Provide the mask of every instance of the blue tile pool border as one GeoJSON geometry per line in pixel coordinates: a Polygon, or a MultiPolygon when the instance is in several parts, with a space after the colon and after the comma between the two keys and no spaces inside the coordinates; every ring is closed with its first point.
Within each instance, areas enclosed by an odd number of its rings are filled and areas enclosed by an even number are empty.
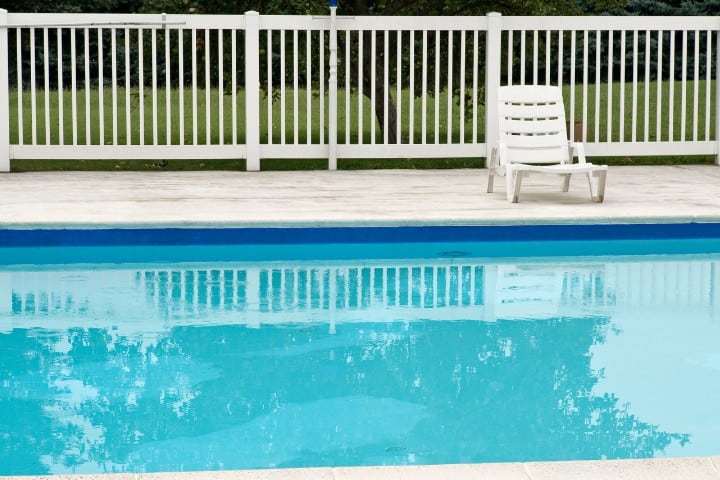
{"type": "Polygon", "coordinates": [[[0,229],[0,247],[80,246],[201,245],[272,245],[350,243],[358,244],[375,243],[464,242],[560,241],[567,240],[643,240],[704,239],[720,238],[720,223],[689,222],[685,223],[584,224],[490,225],[386,226],[288,227],[178,228],[104,228],[82,229],[68,228],[42,229],[0,229]]]}

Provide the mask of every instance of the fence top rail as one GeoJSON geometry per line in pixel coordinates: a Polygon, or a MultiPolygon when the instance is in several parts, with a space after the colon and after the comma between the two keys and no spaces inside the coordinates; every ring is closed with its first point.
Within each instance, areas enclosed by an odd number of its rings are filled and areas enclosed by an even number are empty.
{"type": "MultiPolygon", "coordinates": [[[[17,28],[134,28],[245,29],[246,15],[145,14],[8,13],[6,24],[0,27],[17,28]]],[[[501,16],[502,30],[546,30],[580,31],[591,30],[610,31],[673,30],[677,31],[708,30],[720,30],[720,19],[710,16],[687,16],[681,17],[649,16],[501,16]]],[[[461,31],[488,30],[488,16],[408,16],[388,17],[366,16],[341,16],[337,17],[337,30],[352,30],[461,31]]],[[[260,15],[260,29],[308,30],[329,30],[329,16],[293,15],[260,15]]]]}
{"type": "Polygon", "coordinates": [[[148,27],[185,26],[187,22],[96,22],[78,22],[76,23],[50,23],[42,24],[38,23],[5,25],[0,25],[0,27],[19,28],[126,28],[130,27],[141,28],[148,27]]]}
{"type": "Polygon", "coordinates": [[[88,14],[66,13],[9,13],[7,24],[0,27],[18,28],[139,28],[160,29],[164,28],[217,29],[244,29],[246,22],[245,15],[195,15],[173,14],[88,14]]]}
{"type": "MultiPolygon", "coordinates": [[[[336,17],[337,30],[356,30],[395,31],[402,30],[413,31],[486,30],[488,22],[486,16],[439,17],[423,16],[405,16],[389,17],[367,16],[340,16],[336,17]]],[[[329,16],[297,16],[275,15],[260,15],[260,29],[319,30],[329,30],[329,16]]]]}
{"type": "Polygon", "coordinates": [[[706,16],[587,16],[575,16],[502,16],[502,30],[556,30],[577,31],[596,30],[607,31],[611,30],[618,31],[639,31],[648,30],[653,31],[664,30],[687,31],[700,30],[720,30],[720,21],[718,17],[706,16]]]}

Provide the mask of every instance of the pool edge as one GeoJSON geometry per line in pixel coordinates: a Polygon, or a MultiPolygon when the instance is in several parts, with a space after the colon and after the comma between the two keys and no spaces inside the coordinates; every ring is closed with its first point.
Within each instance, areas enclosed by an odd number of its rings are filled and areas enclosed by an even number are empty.
{"type": "Polygon", "coordinates": [[[401,480],[432,480],[441,479],[466,480],[484,478],[499,480],[537,480],[590,479],[661,479],[667,480],[720,479],[720,456],[708,457],[693,457],[617,460],[572,461],[550,462],[454,464],[419,466],[324,467],[316,468],[216,471],[150,473],[132,474],[95,474],[27,476],[0,476],[0,480],[153,480],[345,480],[378,480],[391,478],[401,480]]]}
{"type": "Polygon", "coordinates": [[[596,216],[573,218],[566,216],[552,216],[533,218],[487,218],[483,219],[473,218],[457,218],[444,220],[391,218],[380,220],[314,220],[292,221],[154,221],[150,219],[141,221],[107,222],[6,222],[0,221],[0,230],[63,229],[127,229],[160,228],[186,229],[201,228],[280,228],[351,227],[360,226],[381,227],[460,226],[505,226],[528,225],[560,225],[657,224],[708,223],[720,223],[720,215],[707,215],[659,216],[596,216]]]}

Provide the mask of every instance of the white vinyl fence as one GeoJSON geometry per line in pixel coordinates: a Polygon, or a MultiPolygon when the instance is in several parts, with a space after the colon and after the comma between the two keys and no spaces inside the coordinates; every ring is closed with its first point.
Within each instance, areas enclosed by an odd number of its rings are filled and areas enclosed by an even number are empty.
{"type": "Polygon", "coordinates": [[[473,17],[363,17],[329,16],[215,15],[45,14],[0,12],[0,171],[9,171],[11,159],[246,159],[246,170],[259,170],[261,158],[300,159],[327,158],[329,169],[337,169],[337,159],[363,158],[486,157],[496,138],[496,87],[506,84],[550,84],[564,86],[570,138],[584,140],[589,156],[690,155],[718,155],[720,101],[718,75],[720,40],[717,17],[504,17],[494,13],[473,17]]]}

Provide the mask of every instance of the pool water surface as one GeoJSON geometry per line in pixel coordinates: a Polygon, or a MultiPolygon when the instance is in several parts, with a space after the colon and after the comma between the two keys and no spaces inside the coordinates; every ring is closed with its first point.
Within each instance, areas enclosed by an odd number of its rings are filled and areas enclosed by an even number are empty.
{"type": "Polygon", "coordinates": [[[643,246],[656,255],[635,255],[621,242],[620,255],[572,256],[589,250],[582,242],[563,243],[562,255],[483,256],[488,244],[395,244],[390,248],[326,245],[293,250],[258,247],[252,255],[217,258],[237,249],[190,247],[174,262],[148,248],[113,249],[5,248],[0,274],[0,475],[176,471],[327,466],[389,465],[697,456],[720,454],[720,302],[720,256],[717,241],[705,239],[643,246]]]}

